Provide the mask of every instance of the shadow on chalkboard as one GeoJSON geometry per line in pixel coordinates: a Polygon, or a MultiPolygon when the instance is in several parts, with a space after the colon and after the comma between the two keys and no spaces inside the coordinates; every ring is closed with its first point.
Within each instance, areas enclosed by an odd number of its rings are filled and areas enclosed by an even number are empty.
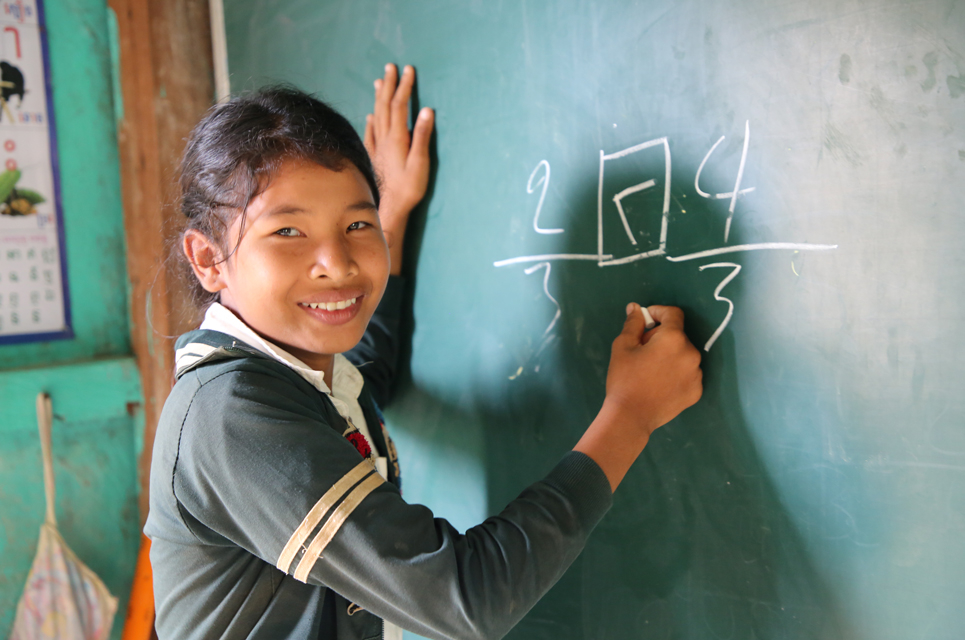
{"type": "MultiPolygon", "coordinates": [[[[699,403],[657,433],[614,497],[614,506],[590,540],[589,546],[562,580],[507,637],[522,640],[537,637],[562,639],[649,638],[851,638],[845,619],[778,494],[743,416],[733,338],[726,329],[703,359],[705,394],[699,403]]],[[[695,345],[702,348],[726,315],[728,304],[714,298],[714,289],[734,268],[723,266],[700,269],[700,265],[741,262],[734,255],[677,263],[657,257],[603,269],[590,262],[554,262],[548,287],[563,311],[559,321],[526,362],[522,373],[504,385],[502,397],[479,397],[473,411],[483,422],[490,513],[495,513],[575,443],[602,403],[611,341],[622,328],[623,308],[629,300],[682,306],[687,316],[686,331],[695,345]]],[[[667,253],[677,255],[724,245],[722,211],[695,193],[693,181],[673,182],[667,253]]],[[[659,188],[622,200],[639,245],[631,245],[612,206],[604,208],[606,251],[618,257],[657,244],[662,196],[659,188]],[[649,220],[649,228],[633,228],[639,220],[649,220]]],[[[565,197],[574,216],[567,226],[568,245],[563,252],[581,253],[596,235],[597,183],[589,181],[565,197]]],[[[663,167],[640,160],[608,174],[607,195],[632,175],[662,175],[663,167]]],[[[721,293],[742,309],[741,278],[735,278],[721,293]]],[[[543,284],[543,270],[524,276],[536,293],[543,284]]],[[[677,175],[693,176],[696,167],[673,167],[677,175]]],[[[734,228],[727,244],[741,244],[740,229],[734,228]]],[[[545,300],[548,323],[554,308],[545,300]]]]}
{"type": "MultiPolygon", "coordinates": [[[[733,335],[726,329],[703,359],[705,394],[697,405],[654,434],[649,445],[614,496],[614,505],[570,570],[508,636],[513,639],[600,640],[608,638],[856,638],[780,498],[743,415],[733,335]]],[[[547,286],[562,310],[558,323],[519,358],[521,366],[500,385],[481,379],[453,406],[416,387],[407,368],[401,372],[401,411],[391,413],[394,423],[455,459],[472,459],[484,469],[488,514],[498,513],[520,490],[540,477],[577,441],[603,402],[610,344],[621,328],[627,301],[680,305],[687,315],[686,330],[694,344],[703,348],[729,309],[713,292],[733,268],[701,265],[742,262],[734,255],[677,263],[658,257],[600,269],[593,261],[553,263],[547,286]],[[418,423],[406,424],[405,416],[418,416],[418,423]]],[[[671,256],[722,246],[724,222],[719,204],[699,198],[690,180],[673,181],[667,245],[671,256]]],[[[663,194],[659,186],[622,201],[639,245],[632,246],[611,206],[605,226],[606,251],[626,255],[656,245],[663,194]]],[[[597,183],[589,181],[564,196],[570,213],[563,252],[583,253],[596,242],[597,183]]],[[[407,267],[416,265],[436,175],[433,169],[427,199],[413,217],[407,240],[407,267]]],[[[607,195],[635,175],[662,175],[663,167],[641,160],[608,174],[607,195]]],[[[522,264],[518,276],[544,306],[548,325],[556,308],[541,295],[545,267],[526,275],[522,264]]],[[[721,290],[739,313],[744,303],[740,276],[721,290]]],[[[741,244],[741,228],[736,224],[727,244],[741,244]]],[[[673,167],[676,175],[693,176],[696,167],[673,167]]],[[[403,335],[411,336],[415,325],[410,314],[403,335]]],[[[403,362],[410,360],[407,340],[403,362]]]]}
{"type": "MultiPolygon", "coordinates": [[[[429,206],[434,195],[439,164],[437,134],[434,127],[429,146],[430,162],[430,173],[425,196],[410,215],[404,242],[405,252],[402,274],[410,284],[407,293],[409,304],[404,305],[400,336],[399,370],[396,378],[398,386],[407,386],[411,380],[411,339],[415,329],[415,321],[412,304],[414,276],[422,250],[422,241],[428,219],[429,206]]],[[[410,103],[410,129],[414,128],[415,121],[422,106],[420,98],[418,75],[413,87],[410,103]]]]}

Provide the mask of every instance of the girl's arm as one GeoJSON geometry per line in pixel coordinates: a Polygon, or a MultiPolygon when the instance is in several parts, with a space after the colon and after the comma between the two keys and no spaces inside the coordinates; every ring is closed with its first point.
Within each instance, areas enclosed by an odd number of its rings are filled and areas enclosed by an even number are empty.
{"type": "Polygon", "coordinates": [[[398,329],[400,321],[403,284],[398,277],[401,273],[404,237],[409,215],[425,194],[429,173],[429,155],[428,146],[433,126],[433,111],[427,108],[422,109],[411,135],[408,127],[409,105],[415,78],[415,70],[406,65],[400,81],[394,64],[386,67],[384,78],[375,81],[376,91],[374,113],[367,117],[364,142],[380,180],[381,199],[379,213],[383,230],[390,252],[390,278],[383,298],[360,343],[345,355],[360,369],[379,407],[385,407],[389,402],[398,359],[398,329]]]}
{"type": "Polygon", "coordinates": [[[345,424],[318,391],[281,364],[256,357],[239,361],[223,360],[183,375],[168,405],[151,474],[151,516],[145,530],[151,538],[158,608],[169,637],[214,637],[224,630],[216,625],[233,620],[234,632],[245,636],[267,610],[257,604],[266,591],[252,588],[255,577],[271,571],[273,588],[293,596],[306,593],[294,581],[325,586],[369,612],[428,638],[443,640],[490,640],[503,637],[559,578],[583,548],[588,536],[612,503],[610,487],[602,470],[583,453],[569,452],[544,479],[527,488],[501,512],[462,534],[422,505],[408,504],[342,434],[345,424]],[[277,568],[277,572],[253,560],[252,555],[277,568]],[[218,619],[210,613],[217,602],[218,619]]]}
{"type": "Polygon", "coordinates": [[[678,308],[649,307],[660,326],[645,334],[639,306],[632,305],[622,333],[614,340],[604,407],[579,444],[545,478],[526,489],[501,512],[462,534],[424,507],[406,503],[342,435],[345,425],[325,398],[297,374],[278,362],[259,358],[230,359],[233,352],[183,375],[162,413],[151,476],[151,513],[146,530],[151,538],[159,612],[180,612],[164,616],[166,624],[188,629],[207,623],[208,602],[216,600],[228,620],[252,615],[247,593],[233,590],[241,566],[258,575],[265,569],[240,552],[241,548],[297,580],[328,587],[372,613],[429,638],[479,640],[502,637],[563,574],[612,503],[611,492],[645,444],[650,432],[696,401],[700,394],[699,355],[683,334],[683,316],[678,308]],[[211,595],[212,584],[221,589],[217,598],[211,595]]]}
{"type": "Polygon", "coordinates": [[[425,194],[429,177],[429,143],[433,129],[434,113],[429,107],[421,109],[412,132],[408,129],[409,103],[415,79],[415,69],[411,66],[405,66],[400,81],[395,65],[386,64],[384,78],[375,81],[375,95],[374,114],[367,115],[364,142],[381,182],[381,201],[379,210],[383,231],[390,251],[392,276],[401,274],[404,236],[409,215],[425,194]]]}
{"type": "Polygon", "coordinates": [[[645,333],[645,319],[638,304],[629,303],[623,331],[613,342],[606,384],[606,397],[602,408],[574,449],[587,455],[601,467],[614,491],[648,442],[652,432],[698,401],[702,394],[701,355],[684,334],[684,313],[677,307],[651,306],[647,309],[660,325],[645,333]]]}

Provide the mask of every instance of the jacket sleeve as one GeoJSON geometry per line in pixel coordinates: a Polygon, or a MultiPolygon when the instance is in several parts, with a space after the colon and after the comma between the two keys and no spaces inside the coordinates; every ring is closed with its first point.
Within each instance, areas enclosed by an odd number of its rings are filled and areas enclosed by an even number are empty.
{"type": "Polygon", "coordinates": [[[327,586],[374,614],[429,638],[467,640],[501,638],[561,576],[583,547],[589,534],[611,505],[612,496],[604,473],[591,459],[577,452],[568,453],[546,478],[530,486],[497,515],[461,534],[424,506],[408,504],[337,431],[319,422],[317,400],[287,381],[257,372],[235,371],[202,384],[190,406],[181,438],[174,481],[181,517],[199,540],[212,544],[234,543],[300,581],[327,586]]]}
{"type": "Polygon", "coordinates": [[[398,276],[390,276],[381,301],[369,324],[363,337],[357,346],[344,354],[359,370],[365,379],[376,403],[383,408],[391,401],[392,387],[395,377],[399,353],[399,330],[401,319],[401,310],[404,293],[404,280],[398,276]]]}

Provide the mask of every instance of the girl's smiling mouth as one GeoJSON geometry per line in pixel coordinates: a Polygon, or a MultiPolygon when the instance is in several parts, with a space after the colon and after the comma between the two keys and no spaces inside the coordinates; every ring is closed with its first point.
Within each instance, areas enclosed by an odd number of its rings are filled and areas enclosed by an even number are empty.
{"type": "Polygon", "coordinates": [[[364,295],[359,294],[349,298],[344,298],[340,300],[312,302],[299,302],[298,306],[315,319],[329,325],[339,325],[347,323],[356,317],[361,309],[364,295]]]}
{"type": "Polygon", "coordinates": [[[323,309],[329,311],[342,310],[355,304],[358,298],[356,297],[350,299],[337,302],[303,303],[299,303],[299,305],[305,307],[313,309],[323,309]]]}

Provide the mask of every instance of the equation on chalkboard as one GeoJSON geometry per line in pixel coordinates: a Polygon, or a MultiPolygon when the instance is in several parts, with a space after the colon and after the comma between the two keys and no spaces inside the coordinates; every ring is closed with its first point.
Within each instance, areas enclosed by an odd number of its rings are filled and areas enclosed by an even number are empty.
{"type": "MultiPolygon", "coordinates": [[[[595,261],[599,267],[619,266],[646,259],[661,257],[669,262],[682,263],[721,255],[757,251],[827,251],[836,249],[839,245],[795,242],[774,242],[728,245],[731,227],[737,208],[738,201],[755,191],[755,187],[745,187],[742,182],[750,141],[750,121],[745,123],[743,146],[739,166],[732,191],[711,194],[701,188],[701,174],[716,150],[727,136],[722,136],[711,146],[696,170],[693,184],[698,195],[706,199],[725,201],[727,205],[723,245],[677,256],[667,255],[667,242],[670,220],[672,160],[668,137],[652,139],[609,154],[600,149],[597,200],[597,253],[563,253],[519,256],[493,262],[495,268],[529,263],[523,274],[529,275],[544,269],[543,292],[555,308],[555,314],[543,333],[544,340],[548,337],[563,313],[561,306],[548,288],[553,261],[595,261]],[[662,153],[664,187],[658,239],[655,245],[641,246],[623,203],[624,199],[657,186],[657,178],[653,177],[625,187],[611,197],[612,207],[604,201],[604,181],[608,165],[650,150],[662,153]],[[605,216],[613,216],[613,208],[633,249],[629,255],[619,257],[607,252],[604,229],[605,216]]],[[[717,269],[729,270],[714,289],[714,299],[728,305],[728,310],[723,320],[702,347],[709,351],[730,322],[735,310],[734,302],[721,294],[726,286],[738,276],[742,267],[734,262],[714,262],[698,266],[698,270],[717,269]]],[[[552,235],[564,233],[565,229],[540,227],[539,220],[551,179],[551,164],[544,159],[537,164],[526,184],[527,193],[532,194],[540,190],[533,221],[533,229],[537,234],[552,235]]],[[[646,216],[635,216],[641,221],[646,216]]]]}

